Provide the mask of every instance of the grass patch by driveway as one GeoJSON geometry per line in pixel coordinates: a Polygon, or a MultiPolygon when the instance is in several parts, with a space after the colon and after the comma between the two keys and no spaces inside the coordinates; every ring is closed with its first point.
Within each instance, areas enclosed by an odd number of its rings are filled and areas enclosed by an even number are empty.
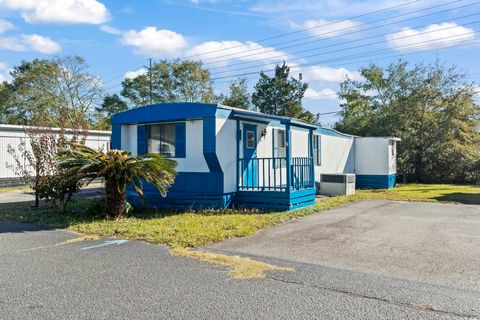
{"type": "Polygon", "coordinates": [[[194,212],[176,212],[136,213],[129,217],[116,220],[105,220],[100,213],[102,209],[98,200],[78,199],[72,205],[68,214],[62,215],[54,213],[47,207],[39,209],[32,209],[27,204],[9,205],[0,206],[0,221],[13,221],[34,223],[57,228],[64,228],[87,235],[93,235],[103,237],[116,237],[124,239],[145,241],[151,243],[166,244],[173,247],[195,247],[235,237],[242,237],[251,235],[258,230],[303,217],[312,213],[328,210],[350,202],[369,199],[381,199],[407,201],[455,202],[464,203],[480,204],[480,188],[472,186],[436,185],[408,184],[389,190],[381,190],[359,191],[353,196],[327,197],[319,198],[314,206],[292,212],[261,212],[253,210],[209,210],[194,212]]]}

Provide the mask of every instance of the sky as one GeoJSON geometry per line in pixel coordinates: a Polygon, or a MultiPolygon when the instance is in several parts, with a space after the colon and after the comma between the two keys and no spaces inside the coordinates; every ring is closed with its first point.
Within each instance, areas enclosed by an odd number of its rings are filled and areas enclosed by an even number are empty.
{"type": "MultiPolygon", "coordinates": [[[[300,74],[310,84],[303,101],[305,107],[316,114],[340,111],[340,102],[336,95],[341,81],[347,78],[361,80],[359,69],[372,63],[385,66],[401,58],[413,64],[439,61],[454,65],[468,73],[472,81],[480,83],[480,40],[478,35],[480,28],[480,1],[466,0],[272,0],[149,0],[138,1],[118,0],[0,0],[0,81],[9,80],[9,70],[23,60],[70,55],[80,55],[86,59],[91,73],[101,77],[105,92],[114,93],[120,91],[122,79],[145,72],[149,57],[155,61],[162,59],[186,58],[203,61],[205,67],[210,70],[216,92],[226,94],[229,82],[241,76],[247,78],[251,90],[255,84],[262,69],[269,75],[274,66],[285,61],[291,68],[291,74],[296,77],[300,74]]],[[[320,117],[322,124],[331,125],[338,119],[336,114],[327,114],[320,117]]]]}

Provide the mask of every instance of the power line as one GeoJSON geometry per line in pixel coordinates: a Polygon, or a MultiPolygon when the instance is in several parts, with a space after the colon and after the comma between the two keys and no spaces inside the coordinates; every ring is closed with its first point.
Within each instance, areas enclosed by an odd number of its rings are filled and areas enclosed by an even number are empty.
{"type": "MultiPolygon", "coordinates": [[[[370,51],[344,56],[339,58],[335,58],[327,60],[321,60],[295,66],[291,67],[290,70],[322,63],[328,63],[346,60],[357,57],[358,56],[367,55],[371,56],[374,53],[378,53],[389,51],[392,49],[380,49],[378,50],[370,51]]],[[[249,72],[245,73],[226,76],[212,78],[211,80],[218,80],[231,78],[244,77],[248,75],[259,74],[259,70],[254,72],[249,72]]],[[[462,34],[458,34],[453,36],[439,38],[428,41],[424,41],[417,43],[422,46],[427,43],[433,42],[437,42],[444,39],[470,34],[471,33],[466,33],[462,34]]],[[[411,49],[412,44],[396,47],[396,49],[404,48],[405,49],[411,49]]],[[[275,71],[275,69],[270,69],[266,70],[262,70],[262,72],[268,72],[275,71]]],[[[439,43],[439,45],[444,45],[444,43],[439,43]]],[[[462,39],[459,41],[463,41],[466,39],[462,39]]],[[[457,42],[460,40],[456,40],[457,42]]]]}
{"type": "MultiPolygon", "coordinates": [[[[440,50],[451,49],[455,47],[461,47],[470,46],[474,44],[480,43],[480,41],[475,41],[477,42],[472,42],[461,45],[435,48],[430,49],[426,50],[407,53],[399,54],[391,54],[388,56],[375,58],[374,61],[395,58],[401,58],[405,56],[418,54],[423,53],[434,50],[440,50]]],[[[327,66],[332,68],[337,67],[355,64],[362,63],[367,63],[372,62],[372,58],[370,58],[361,60],[357,60],[345,63],[345,62],[327,66]]],[[[324,66],[312,66],[314,67],[300,69],[296,71],[303,71],[314,70],[324,68],[324,66]]],[[[229,81],[215,82],[215,84],[223,84],[230,83],[232,80],[227,80],[229,81]]],[[[454,43],[459,41],[452,41],[442,44],[446,45],[454,43]]],[[[252,79],[257,77],[243,77],[246,79],[252,79]]],[[[412,47],[408,49],[415,48],[412,47]]]]}
{"type": "MultiPolygon", "coordinates": [[[[109,83],[122,77],[124,77],[125,72],[122,75],[116,76],[112,78],[106,79],[108,80],[103,81],[103,84],[109,83]]],[[[141,68],[144,66],[139,64],[143,64],[147,59],[143,59],[131,67],[127,67],[126,69],[136,68],[137,67],[141,68]]]]}
{"type": "MultiPolygon", "coordinates": [[[[260,43],[268,41],[274,39],[296,34],[318,28],[323,27],[334,24],[338,24],[338,23],[367,16],[376,14],[381,12],[388,11],[395,9],[412,4],[417,2],[424,1],[422,0],[415,0],[409,2],[389,7],[359,15],[350,17],[343,20],[333,22],[309,28],[305,28],[300,30],[295,31],[278,35],[265,38],[254,41],[252,41],[256,43],[260,43]]],[[[188,59],[212,53],[224,51],[246,46],[245,44],[241,44],[243,45],[238,45],[227,48],[218,49],[199,54],[192,55],[183,57],[184,59],[188,59]]],[[[453,2],[464,1],[462,0],[458,0],[453,2]]]]}
{"type": "MultiPolygon", "coordinates": [[[[322,39],[316,39],[305,42],[293,44],[290,43],[302,40],[316,38],[313,36],[308,36],[302,38],[270,44],[270,47],[285,44],[292,44],[287,46],[274,49],[268,49],[263,47],[255,49],[247,50],[240,52],[233,53],[202,59],[203,64],[214,64],[236,59],[252,56],[263,54],[302,45],[325,41],[331,37],[327,37],[322,39]],[[218,60],[215,59],[222,58],[223,57],[229,57],[229,58],[218,60]],[[237,55],[243,53],[247,53],[246,55],[238,56],[237,55]],[[252,53],[252,52],[263,50],[262,52],[252,53]]],[[[397,24],[401,22],[409,21],[451,11],[468,7],[479,3],[478,1],[473,3],[443,10],[419,16],[396,21],[387,24],[383,24],[382,27],[397,24]]],[[[457,0],[455,1],[446,3],[439,5],[421,9],[395,16],[395,17],[384,18],[361,24],[366,25],[382,22],[400,17],[409,15],[428,10],[463,1],[465,0],[457,0]]],[[[316,36],[323,35],[336,34],[340,31],[344,31],[350,29],[356,28],[359,26],[353,26],[333,30],[335,31],[325,32],[316,36]]],[[[341,34],[344,36],[362,32],[374,29],[378,29],[378,26],[341,34]]]]}
{"type": "MultiPolygon", "coordinates": [[[[387,40],[383,40],[359,45],[345,48],[339,49],[303,56],[298,57],[294,59],[288,60],[285,62],[290,62],[298,60],[302,60],[308,58],[319,56],[327,55],[331,53],[334,53],[371,46],[377,44],[387,43],[390,40],[397,40],[418,37],[426,34],[438,32],[456,28],[462,27],[480,22],[480,19],[472,22],[438,29],[425,32],[418,34],[409,35],[401,37],[397,37],[387,40]]],[[[222,71],[215,73],[217,75],[225,73],[229,73],[234,72],[255,68],[260,68],[265,66],[269,66],[273,63],[281,63],[279,62],[271,62],[260,65],[255,65],[242,68],[233,69],[222,71]]],[[[464,17],[469,17],[477,15],[480,15],[480,11],[479,13],[472,14],[464,17]]],[[[377,35],[372,37],[378,38],[381,35],[377,35]]],[[[361,39],[362,41],[365,39],[361,39]]]]}
{"type": "MultiPolygon", "coordinates": [[[[326,46],[312,48],[288,53],[290,55],[308,52],[328,48],[340,46],[350,43],[358,42],[386,35],[382,33],[377,35],[366,37],[359,39],[351,40],[333,44],[326,46]]],[[[249,64],[256,61],[245,61],[229,64],[229,67],[240,65],[249,64]]],[[[244,58],[266,53],[265,51],[261,53],[247,55],[239,57],[235,57],[227,60],[234,60],[240,58],[244,58]]],[[[464,16],[456,17],[455,20],[467,18],[479,14],[478,12],[473,14],[466,15],[464,16]]],[[[277,58],[281,59],[286,57],[283,53],[282,55],[276,55],[278,56],[269,57],[269,59],[273,59],[277,58]]],[[[209,71],[217,69],[224,68],[224,66],[209,67],[209,71]]],[[[428,26],[433,23],[431,23],[413,27],[411,28],[420,28],[428,26]]],[[[327,40],[325,39],[318,39],[310,42],[310,43],[315,42],[319,40],[327,40]]],[[[441,23],[446,21],[437,21],[436,24],[441,23]]],[[[254,60],[263,60],[261,57],[254,60]]],[[[360,32],[367,31],[365,30],[360,30],[360,32]]],[[[283,48],[278,48],[278,50],[285,49],[283,48]]],[[[381,26],[384,27],[389,24],[381,26]]],[[[271,51],[278,51],[275,49],[271,51]]],[[[399,21],[394,22],[398,23],[399,21]]]]}

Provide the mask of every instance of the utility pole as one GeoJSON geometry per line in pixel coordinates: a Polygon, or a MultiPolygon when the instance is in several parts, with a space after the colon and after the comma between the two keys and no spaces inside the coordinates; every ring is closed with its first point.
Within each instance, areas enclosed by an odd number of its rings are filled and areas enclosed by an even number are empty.
{"type": "Polygon", "coordinates": [[[153,59],[149,58],[149,66],[143,66],[148,70],[149,82],[149,100],[151,105],[153,103],[152,94],[152,85],[153,81],[152,74],[151,69],[152,71],[152,60],[153,59]]]}

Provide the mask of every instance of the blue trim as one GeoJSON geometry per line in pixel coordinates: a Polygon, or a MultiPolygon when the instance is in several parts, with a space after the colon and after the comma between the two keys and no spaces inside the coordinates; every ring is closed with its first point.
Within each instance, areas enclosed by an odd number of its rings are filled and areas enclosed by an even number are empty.
{"type": "Polygon", "coordinates": [[[310,177],[314,178],[313,179],[313,183],[314,185],[315,177],[315,172],[316,156],[314,153],[314,139],[315,137],[313,133],[313,129],[310,129],[309,132],[309,157],[312,158],[312,164],[310,168],[310,177]]]}
{"type": "Polygon", "coordinates": [[[189,103],[161,103],[132,109],[113,115],[112,120],[112,124],[124,124],[147,123],[166,121],[176,121],[188,119],[199,119],[208,116],[215,117],[217,109],[217,104],[189,103]]]}
{"type": "Polygon", "coordinates": [[[240,157],[240,147],[241,137],[240,120],[237,119],[236,122],[236,165],[237,163],[236,172],[236,191],[240,190],[239,189],[240,180],[240,176],[239,172],[240,170],[238,166],[240,157]]]}
{"type": "Polygon", "coordinates": [[[147,127],[143,125],[138,125],[137,128],[137,154],[139,155],[143,155],[147,153],[148,153],[148,138],[147,127]]]}
{"type": "MultiPolygon", "coordinates": [[[[218,194],[223,194],[223,173],[197,172],[179,172],[176,177],[174,184],[168,190],[169,193],[178,193],[199,195],[218,194]]],[[[146,193],[151,193],[160,196],[155,186],[148,183],[144,183],[143,188],[146,193]]]]}
{"type": "Polygon", "coordinates": [[[270,121],[268,120],[264,120],[254,119],[243,117],[235,117],[235,119],[244,121],[245,122],[255,123],[260,124],[266,124],[266,125],[270,124],[270,121]]]}
{"type": "Polygon", "coordinates": [[[186,123],[184,122],[180,122],[175,124],[175,158],[185,158],[186,156],[186,123]]]}
{"type": "Polygon", "coordinates": [[[291,134],[290,125],[288,122],[285,127],[286,151],[286,180],[287,190],[288,194],[290,192],[290,188],[292,184],[292,168],[291,163],[292,159],[291,154],[291,134]]]}
{"type": "Polygon", "coordinates": [[[112,125],[111,145],[111,149],[121,149],[121,125],[112,125]]]}
{"type": "Polygon", "coordinates": [[[258,187],[258,161],[255,160],[256,156],[257,148],[257,125],[252,124],[248,123],[243,123],[243,144],[242,142],[243,150],[243,163],[242,167],[243,171],[242,173],[243,181],[242,187],[258,187]],[[247,148],[247,142],[248,144],[247,135],[248,132],[253,132],[254,136],[254,144],[253,148],[247,148]]]}
{"type": "Polygon", "coordinates": [[[396,184],[396,174],[384,175],[360,175],[356,174],[356,189],[386,189],[393,188],[396,184]]]}
{"type": "Polygon", "coordinates": [[[213,117],[205,117],[203,121],[203,151],[205,159],[209,168],[210,172],[223,172],[216,153],[216,117],[212,116],[213,117]]]}

